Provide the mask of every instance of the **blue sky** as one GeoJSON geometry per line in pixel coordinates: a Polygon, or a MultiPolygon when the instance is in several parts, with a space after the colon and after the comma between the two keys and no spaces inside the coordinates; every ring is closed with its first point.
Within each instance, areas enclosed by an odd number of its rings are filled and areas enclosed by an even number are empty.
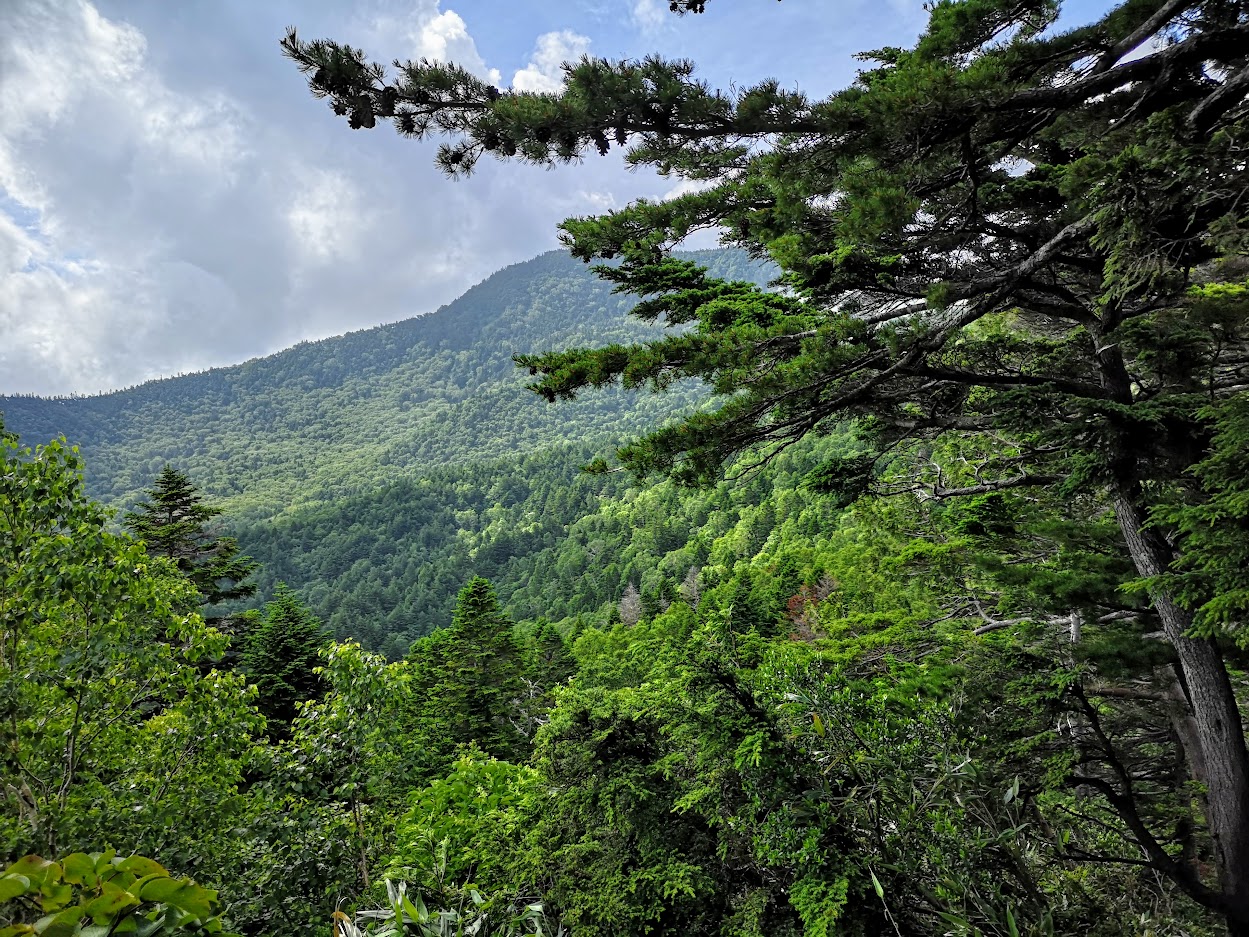
{"type": "MultiPolygon", "coordinates": [[[[774,77],[814,95],[828,94],[854,77],[857,50],[912,42],[925,21],[921,0],[714,0],[703,17],[673,17],[663,0],[253,0],[3,0],[0,4],[0,393],[93,393],[160,376],[242,361],[292,344],[432,311],[496,269],[556,246],[555,226],[562,218],[623,205],[636,196],[663,197],[677,181],[625,170],[617,154],[557,170],[485,162],[470,180],[448,181],[432,166],[433,145],[401,140],[387,129],[353,133],[312,95],[276,45],[289,24],[307,38],[323,36],[350,42],[380,61],[426,56],[457,61],[505,86],[542,89],[559,83],[558,61],[585,53],[616,58],[655,53],[698,61],[700,76],[720,87],[774,77]]],[[[1088,18],[1103,6],[1086,0],[1068,8],[1072,19],[1088,18]]]]}

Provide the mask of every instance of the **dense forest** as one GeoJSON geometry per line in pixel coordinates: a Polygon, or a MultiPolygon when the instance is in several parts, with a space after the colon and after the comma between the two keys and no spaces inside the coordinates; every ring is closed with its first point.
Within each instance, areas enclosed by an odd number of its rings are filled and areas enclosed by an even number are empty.
{"type": "MultiPolygon", "coordinates": [[[[32,444],[63,435],[85,455],[88,492],[108,506],[127,511],[168,463],[191,475],[196,486],[229,513],[224,523],[260,565],[257,582],[266,596],[280,580],[296,590],[337,636],[398,658],[415,638],[447,623],[459,587],[475,573],[498,579],[506,597],[566,529],[597,506],[599,493],[620,489],[613,478],[579,477],[579,469],[628,433],[701,404],[706,394],[692,385],[655,398],[608,388],[569,407],[551,408],[521,390],[525,382],[510,356],[566,342],[585,345],[594,334],[628,342],[657,332],[625,316],[633,302],[563,253],[553,252],[500,271],[446,307],[428,316],[295,348],[239,367],[160,381],[98,397],[0,399],[7,427],[32,444]]],[[[766,283],[770,268],[731,250],[685,253],[725,277],[766,283]]],[[[582,601],[557,599],[541,615],[567,617],[582,601]]],[[[608,601],[617,587],[604,579],[598,606],[608,601]]],[[[227,610],[241,612],[248,602],[234,602],[227,610]]]]}
{"type": "MultiPolygon", "coordinates": [[[[235,516],[266,517],[303,502],[329,500],[432,467],[471,463],[593,437],[600,442],[637,431],[677,411],[696,406],[704,396],[695,388],[674,388],[672,394],[657,399],[608,389],[568,408],[554,409],[522,391],[525,383],[511,356],[557,346],[586,347],[604,339],[626,343],[655,336],[659,330],[627,316],[637,297],[621,294],[564,253],[551,252],[500,271],[434,313],[322,341],[305,343],[269,357],[193,375],[151,382],[99,396],[54,399],[0,396],[0,406],[10,430],[33,442],[62,435],[88,455],[89,493],[111,507],[128,508],[167,462],[179,466],[235,516]]],[[[718,250],[686,254],[724,277],[763,283],[772,275],[768,264],[750,261],[741,251],[718,250]]]]}
{"type": "MultiPolygon", "coordinates": [[[[675,197],[563,223],[567,251],[504,270],[436,314],[94,399],[0,401],[0,792],[0,937],[180,933],[354,937],[705,935],[718,937],[1249,936],[1249,194],[1249,5],[1231,0],[1128,0],[1086,26],[1057,25],[1058,6],[1041,0],[941,0],[914,48],[874,50],[852,86],[818,102],[775,82],[715,93],[684,62],[583,60],[568,65],[560,93],[503,92],[456,65],[422,60],[384,69],[350,46],[287,34],[282,50],[349,128],[442,138],[435,159],[453,177],[486,158],[560,164],[625,147],[632,162],[702,183],[675,197]],[[734,252],[674,253],[690,232],[717,227],[734,252]]],[[[672,13],[698,15],[707,3],[673,0],[672,13]]]]}
{"type": "Polygon", "coordinates": [[[459,587],[475,574],[492,580],[507,611],[517,620],[546,618],[565,628],[584,615],[602,616],[632,586],[651,610],[674,599],[684,578],[703,569],[713,556],[730,569],[737,560],[753,558],[768,540],[793,544],[796,533],[815,542],[836,526],[837,510],[802,484],[818,460],[795,451],[750,483],[725,482],[703,495],[684,492],[671,482],[640,486],[626,476],[587,476],[578,469],[595,451],[561,447],[516,461],[494,462],[434,473],[326,506],[293,512],[274,521],[241,527],[238,535],[247,552],[261,562],[257,580],[266,592],[278,581],[300,585],[303,599],[324,618],[334,634],[396,659],[413,641],[448,622],[459,587]]]}

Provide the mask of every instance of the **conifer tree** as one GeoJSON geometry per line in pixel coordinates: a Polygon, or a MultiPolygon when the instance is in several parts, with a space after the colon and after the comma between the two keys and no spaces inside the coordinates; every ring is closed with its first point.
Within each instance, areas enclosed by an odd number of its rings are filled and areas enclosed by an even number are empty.
{"type": "Polygon", "coordinates": [[[257,707],[269,722],[271,733],[279,737],[287,736],[298,710],[298,704],[319,697],[324,689],[324,681],[314,670],[321,665],[320,653],[329,643],[322,624],[284,583],[278,583],[272,600],[267,603],[262,617],[249,631],[241,660],[242,668],[258,689],[257,707]]]}
{"type": "Polygon", "coordinates": [[[556,688],[565,685],[577,669],[577,664],[563,636],[554,624],[542,618],[532,633],[532,638],[525,648],[525,658],[521,686],[524,695],[518,724],[523,735],[531,739],[540,725],[546,722],[548,715],[554,704],[556,688]]]}
{"type": "Polygon", "coordinates": [[[576,664],[560,631],[550,621],[543,621],[535,632],[525,676],[542,690],[547,690],[567,680],[576,669],[576,664]]]}
{"type": "Polygon", "coordinates": [[[448,638],[447,660],[459,701],[459,737],[461,741],[475,741],[484,751],[502,758],[513,756],[521,742],[516,723],[519,716],[517,703],[522,697],[521,673],[523,665],[521,651],[513,632],[513,624],[500,608],[492,585],[485,578],[475,577],[459,593],[448,638]]]}
{"type": "MultiPolygon", "coordinates": [[[[1188,725],[1185,760],[1200,785],[1218,881],[1195,862],[1173,856],[1140,818],[1132,777],[1114,762],[1073,770],[1072,782],[1100,792],[1129,829],[1136,857],[1224,919],[1235,937],[1249,936],[1249,756],[1239,704],[1217,638],[1235,635],[1244,621],[1211,619],[1195,634],[1192,608],[1215,597],[1178,592],[1167,574],[1183,569],[1193,527],[1165,520],[1173,504],[1201,507],[1219,494],[1198,482],[1197,465],[1213,478],[1211,413],[1244,394],[1249,352],[1249,284],[1234,259],[1249,250],[1249,182],[1243,158],[1249,135],[1249,9],[1243,0],[1128,0],[1089,25],[1060,30],[1053,0],[947,0],[932,5],[929,26],[912,49],[876,49],[851,87],[817,102],[773,79],[728,94],[710,90],[687,61],[583,59],[568,66],[560,94],[501,92],[461,67],[425,61],[400,66],[394,79],[350,46],[287,35],[283,48],[352,128],[371,128],[384,117],[405,137],[445,136],[436,163],[451,175],[466,174],[484,154],[550,166],[628,145],[630,161],[702,183],[699,191],[563,224],[565,242],[580,259],[622,260],[599,273],[644,298],[633,314],[677,328],[659,342],[521,356],[540,395],[555,402],[610,383],[660,390],[683,378],[701,379],[724,397],[722,405],[663,428],[618,453],[628,468],[709,484],[727,461],[748,453],[764,461],[802,437],[853,422],[865,441],[862,454],[829,462],[812,481],[848,497],[871,488],[886,465],[943,437],[992,442],[968,484],[950,485],[939,474],[924,481],[930,497],[950,499],[1028,488],[1089,494],[1113,509],[1125,550],[1150,591],[1150,615],[1176,655],[1188,725]],[[717,226],[731,242],[781,265],[785,290],[771,293],[712,277],[667,252],[692,232],[717,226]]],[[[703,3],[681,2],[673,8],[698,13],[703,3]]]]}
{"type": "MultiPolygon", "coordinates": [[[[145,543],[149,554],[170,558],[198,590],[206,609],[219,603],[255,595],[256,586],[246,581],[259,566],[250,557],[240,554],[236,539],[216,534],[209,524],[223,511],[206,503],[186,474],[166,464],[152,488],[146,491],[148,500],[140,501],[124,518],[128,530],[145,543]]],[[[223,621],[223,616],[205,615],[207,621],[217,625],[223,621]]]]}

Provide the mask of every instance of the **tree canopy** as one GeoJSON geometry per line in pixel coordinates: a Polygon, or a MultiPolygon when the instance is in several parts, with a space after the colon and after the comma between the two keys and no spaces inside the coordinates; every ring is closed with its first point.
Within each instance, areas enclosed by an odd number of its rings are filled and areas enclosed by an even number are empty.
{"type": "Polygon", "coordinates": [[[1058,4],[1044,0],[942,0],[914,48],[875,49],[851,87],[817,101],[772,80],[730,94],[709,89],[688,61],[583,59],[568,65],[560,93],[501,92],[458,66],[425,61],[397,65],[393,78],[351,46],[288,34],[283,49],[353,128],[372,128],[383,117],[409,137],[443,136],[436,162],[451,175],[468,173],[485,154],[547,165],[627,146],[627,160],[702,184],[696,192],[563,223],[563,241],[582,260],[619,260],[598,270],[621,290],[645,296],[632,314],[672,329],[664,339],[517,357],[542,397],[558,401],[610,383],[661,390],[684,378],[699,378],[722,396],[720,407],[665,426],[619,451],[625,467],[705,484],[744,452],[763,463],[797,440],[852,422],[865,444],[855,458],[829,461],[811,482],[851,498],[906,465],[912,488],[938,500],[1033,488],[1066,497],[1085,492],[1110,511],[1152,602],[1149,611],[1173,649],[1188,724],[1187,769],[1205,787],[1204,812],[1214,844],[1217,884],[1169,853],[1141,823],[1131,777],[1112,762],[1075,776],[1102,794],[1132,828],[1143,860],[1179,884],[1192,899],[1223,914],[1235,934],[1249,933],[1249,759],[1241,719],[1218,639],[1239,634],[1239,617],[1208,616],[1195,632],[1193,610],[1214,599],[1193,576],[1180,591],[1168,576],[1186,568],[1185,514],[1222,496],[1214,426],[1249,386],[1249,287],[1244,266],[1249,217],[1244,153],[1249,122],[1249,7],[1229,0],[1128,0],[1088,26],[1057,28],[1058,4]],[[667,253],[692,232],[707,228],[783,269],[775,291],[715,279],[667,253]],[[961,438],[966,454],[955,472],[927,457],[934,443],[961,438]]]}
{"type": "Polygon", "coordinates": [[[26,850],[55,855],[64,848],[113,843],[172,852],[232,815],[242,758],[259,723],[242,677],[204,666],[221,654],[227,639],[193,612],[195,589],[164,559],[149,556],[142,545],[108,530],[108,514],[84,497],[79,458],[59,440],[31,451],[0,435],[0,719],[1,775],[0,848],[20,856],[26,850]]]}
{"type": "Polygon", "coordinates": [[[284,583],[278,583],[272,600],[267,603],[263,613],[247,634],[240,662],[249,679],[257,688],[257,707],[270,723],[270,727],[279,738],[288,731],[298,711],[299,704],[315,698],[324,690],[324,682],[316,671],[320,666],[320,655],[328,643],[322,624],[284,583]]]}

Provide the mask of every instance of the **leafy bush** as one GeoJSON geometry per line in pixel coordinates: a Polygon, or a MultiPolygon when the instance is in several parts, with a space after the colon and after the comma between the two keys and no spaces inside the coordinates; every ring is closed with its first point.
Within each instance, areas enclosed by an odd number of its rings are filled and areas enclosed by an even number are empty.
{"type": "Polygon", "coordinates": [[[31,854],[10,865],[0,877],[0,937],[36,934],[40,937],[103,937],[133,933],[137,937],[177,934],[183,937],[212,934],[227,937],[216,892],[202,887],[187,878],[176,878],[155,861],[141,856],[119,857],[111,850],[100,853],[73,853],[56,862],[31,854]]]}

